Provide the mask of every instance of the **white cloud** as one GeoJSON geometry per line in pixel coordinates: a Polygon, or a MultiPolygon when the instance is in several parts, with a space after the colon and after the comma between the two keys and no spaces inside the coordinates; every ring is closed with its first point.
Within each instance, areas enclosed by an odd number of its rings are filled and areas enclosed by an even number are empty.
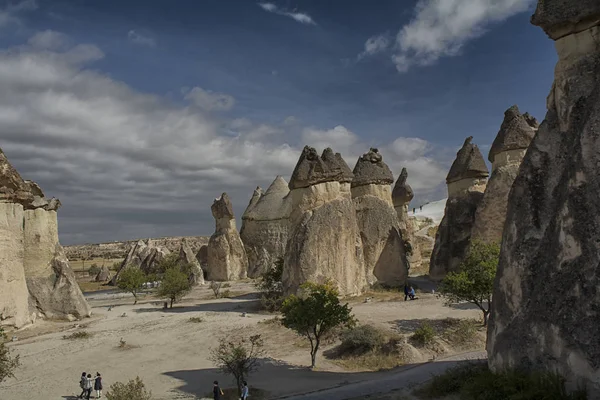
{"type": "Polygon", "coordinates": [[[190,101],[198,107],[208,111],[226,111],[231,109],[235,103],[235,99],[231,96],[226,94],[218,93],[209,90],[205,90],[199,87],[195,87],[190,90],[183,89],[185,99],[190,101]]]}
{"type": "Polygon", "coordinates": [[[59,32],[54,31],[50,30],[44,30],[46,31],[39,32],[29,39],[28,43],[32,46],[39,49],[59,49],[67,44],[67,36],[59,32]]]}
{"type": "Polygon", "coordinates": [[[316,25],[316,23],[311,16],[305,13],[299,12],[295,10],[292,11],[288,11],[279,7],[272,3],[257,3],[265,11],[289,17],[302,24],[316,25]]]}
{"type": "Polygon", "coordinates": [[[37,2],[34,0],[24,0],[17,3],[10,3],[6,5],[3,9],[0,9],[0,27],[8,26],[12,24],[20,24],[21,20],[19,19],[18,14],[28,11],[32,11],[38,8],[37,2]]]}
{"type": "Polygon", "coordinates": [[[369,38],[365,43],[364,47],[364,51],[359,54],[357,58],[359,60],[367,56],[370,56],[387,50],[390,45],[390,41],[387,35],[378,35],[369,38]]]}
{"type": "Polygon", "coordinates": [[[129,40],[133,43],[146,46],[153,47],[157,44],[156,43],[154,39],[148,36],[143,35],[139,33],[134,30],[130,30],[127,35],[129,40]]]}

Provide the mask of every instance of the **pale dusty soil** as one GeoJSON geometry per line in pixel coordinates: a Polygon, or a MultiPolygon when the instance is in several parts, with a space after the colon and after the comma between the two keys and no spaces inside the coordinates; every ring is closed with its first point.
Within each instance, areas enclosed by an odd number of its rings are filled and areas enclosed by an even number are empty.
{"type": "MultiPolygon", "coordinates": [[[[232,380],[218,372],[208,358],[210,349],[217,345],[219,337],[242,333],[261,333],[267,344],[267,357],[258,373],[251,376],[250,385],[270,392],[272,397],[312,391],[378,377],[385,372],[346,372],[320,354],[317,371],[307,370],[310,359],[307,348],[302,340],[286,329],[275,324],[262,322],[273,319],[273,315],[260,314],[256,312],[258,304],[255,294],[244,294],[232,299],[210,299],[212,292],[206,286],[195,289],[176,309],[164,311],[154,300],[143,300],[135,307],[130,297],[123,295],[92,294],[89,299],[95,317],[79,322],[86,327],[73,328],[76,323],[40,322],[33,328],[10,334],[19,337],[19,341],[8,344],[13,352],[21,355],[22,367],[18,370],[16,379],[9,379],[0,385],[0,400],[21,400],[37,398],[34,394],[41,393],[45,399],[62,399],[79,394],[78,380],[83,371],[102,374],[105,391],[114,381],[124,381],[140,376],[157,399],[189,399],[200,398],[211,390],[212,380],[219,379],[224,387],[232,386],[232,380]],[[64,340],[62,335],[84,329],[94,335],[90,339],[64,340]],[[134,347],[125,351],[117,347],[121,338],[134,347]],[[198,316],[205,320],[201,323],[189,323],[188,318],[198,316]],[[118,305],[110,311],[106,310],[108,305],[118,305]],[[245,318],[240,315],[245,311],[249,313],[245,318]]],[[[404,332],[412,330],[422,319],[467,318],[480,318],[479,312],[471,307],[449,308],[431,294],[421,294],[418,301],[387,301],[404,296],[375,293],[371,302],[363,303],[361,298],[350,300],[354,313],[361,322],[404,332]]],[[[254,291],[251,283],[239,283],[230,288],[233,295],[254,291]]]]}

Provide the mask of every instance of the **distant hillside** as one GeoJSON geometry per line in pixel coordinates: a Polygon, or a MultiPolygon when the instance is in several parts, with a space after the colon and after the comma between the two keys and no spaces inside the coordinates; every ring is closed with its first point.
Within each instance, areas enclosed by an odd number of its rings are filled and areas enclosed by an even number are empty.
{"type": "MultiPolygon", "coordinates": [[[[72,261],[86,259],[115,259],[124,258],[131,246],[135,244],[139,239],[129,241],[78,245],[64,246],[65,251],[68,259],[72,261]]],[[[171,251],[178,251],[181,241],[185,237],[165,237],[163,238],[152,238],[160,247],[165,247],[171,251]]],[[[208,244],[210,236],[191,236],[186,238],[194,253],[197,253],[201,246],[208,244]]]]}

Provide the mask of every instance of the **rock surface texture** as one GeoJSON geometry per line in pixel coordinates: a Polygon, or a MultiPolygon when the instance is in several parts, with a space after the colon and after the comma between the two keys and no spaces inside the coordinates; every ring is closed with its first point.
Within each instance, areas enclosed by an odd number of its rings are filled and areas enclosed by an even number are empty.
{"type": "Polygon", "coordinates": [[[367,284],[359,229],[354,204],[351,198],[350,183],[352,179],[352,172],[339,153],[335,154],[331,149],[325,149],[321,158],[313,147],[305,146],[293,173],[289,184],[291,201],[291,208],[289,232],[284,261],[283,284],[286,293],[295,293],[301,284],[307,281],[322,283],[328,279],[334,282],[342,295],[358,294],[364,290],[367,284]]]}
{"type": "Polygon", "coordinates": [[[36,317],[67,319],[71,320],[91,315],[91,311],[78,285],[58,240],[57,211],[61,203],[56,199],[47,200],[39,186],[33,182],[23,180],[9,162],[4,153],[0,149],[0,324],[19,328],[35,321],[36,317]]]}
{"type": "Polygon", "coordinates": [[[448,189],[448,198],[445,208],[444,216],[437,231],[435,243],[430,262],[430,278],[440,281],[449,271],[456,271],[466,254],[470,241],[477,208],[481,201],[486,187],[487,178],[489,174],[484,160],[477,146],[471,143],[473,137],[468,137],[459,151],[446,178],[448,189]]]}
{"type": "Polygon", "coordinates": [[[96,276],[95,279],[96,282],[108,282],[111,278],[112,276],[110,271],[108,267],[106,266],[102,266],[101,269],[96,276]]]}
{"type": "Polygon", "coordinates": [[[216,224],[215,232],[210,238],[208,245],[208,252],[207,279],[213,281],[231,281],[247,278],[248,260],[243,243],[236,228],[236,223],[231,202],[227,194],[223,193],[219,198],[215,199],[211,208],[212,213],[216,224]]]}
{"type": "Polygon", "coordinates": [[[393,204],[396,212],[402,237],[410,250],[407,255],[410,268],[418,269],[422,263],[422,258],[419,244],[415,237],[416,230],[414,219],[409,218],[408,213],[408,208],[410,201],[415,197],[411,186],[407,183],[408,173],[405,167],[403,168],[394,186],[392,193],[393,204]]]}
{"type": "Polygon", "coordinates": [[[399,286],[404,285],[408,276],[408,263],[405,252],[405,246],[396,212],[393,206],[391,188],[393,181],[393,175],[389,168],[384,162],[377,149],[372,148],[359,158],[354,169],[354,178],[351,184],[351,192],[355,208],[363,250],[366,281],[371,285],[377,282],[389,286],[399,286]]]}
{"type": "Polygon", "coordinates": [[[284,257],[288,236],[289,217],[291,212],[291,199],[288,184],[283,177],[277,176],[264,194],[255,190],[249,205],[242,217],[242,226],[240,233],[248,258],[248,277],[256,278],[273,266],[276,260],[284,257]]]}
{"type": "Polygon", "coordinates": [[[600,305],[600,150],[600,3],[596,0],[582,0],[575,2],[547,0],[539,2],[532,22],[544,29],[555,42],[558,57],[552,89],[547,99],[547,114],[529,148],[510,193],[498,271],[495,283],[487,347],[490,367],[495,371],[510,366],[557,371],[575,385],[580,380],[588,385],[590,399],[600,399],[600,325],[597,318],[600,305]]]}
{"type": "Polygon", "coordinates": [[[182,239],[178,255],[178,263],[183,264],[192,265],[191,271],[188,271],[189,275],[189,280],[193,285],[204,284],[204,274],[200,263],[187,241],[186,239],[182,239]]]}
{"type": "Polygon", "coordinates": [[[118,270],[111,280],[110,284],[115,286],[122,271],[128,268],[138,268],[147,274],[155,272],[158,265],[167,255],[172,253],[168,249],[161,247],[151,239],[144,240],[140,240],[134,245],[132,245],[127,255],[121,264],[118,270]]]}
{"type": "Polygon", "coordinates": [[[539,125],[536,120],[527,114],[521,114],[517,106],[512,106],[505,113],[503,122],[490,150],[488,159],[492,164],[492,172],[487,184],[483,198],[477,209],[473,228],[472,237],[489,243],[494,242],[499,244],[501,242],[507,208],[509,192],[518,173],[520,165],[530,143],[538,129],[539,125]]]}

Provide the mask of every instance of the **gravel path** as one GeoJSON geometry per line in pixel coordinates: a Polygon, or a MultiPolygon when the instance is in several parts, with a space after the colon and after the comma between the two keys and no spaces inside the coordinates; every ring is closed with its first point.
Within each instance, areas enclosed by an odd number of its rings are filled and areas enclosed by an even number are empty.
{"type": "Polygon", "coordinates": [[[396,371],[389,375],[373,380],[363,381],[347,385],[300,395],[281,397],[278,399],[293,400],[343,400],[386,393],[398,390],[407,389],[423,383],[430,379],[432,375],[437,375],[442,373],[449,368],[467,360],[485,360],[487,356],[485,352],[470,352],[457,355],[427,363],[409,367],[396,371]]]}

